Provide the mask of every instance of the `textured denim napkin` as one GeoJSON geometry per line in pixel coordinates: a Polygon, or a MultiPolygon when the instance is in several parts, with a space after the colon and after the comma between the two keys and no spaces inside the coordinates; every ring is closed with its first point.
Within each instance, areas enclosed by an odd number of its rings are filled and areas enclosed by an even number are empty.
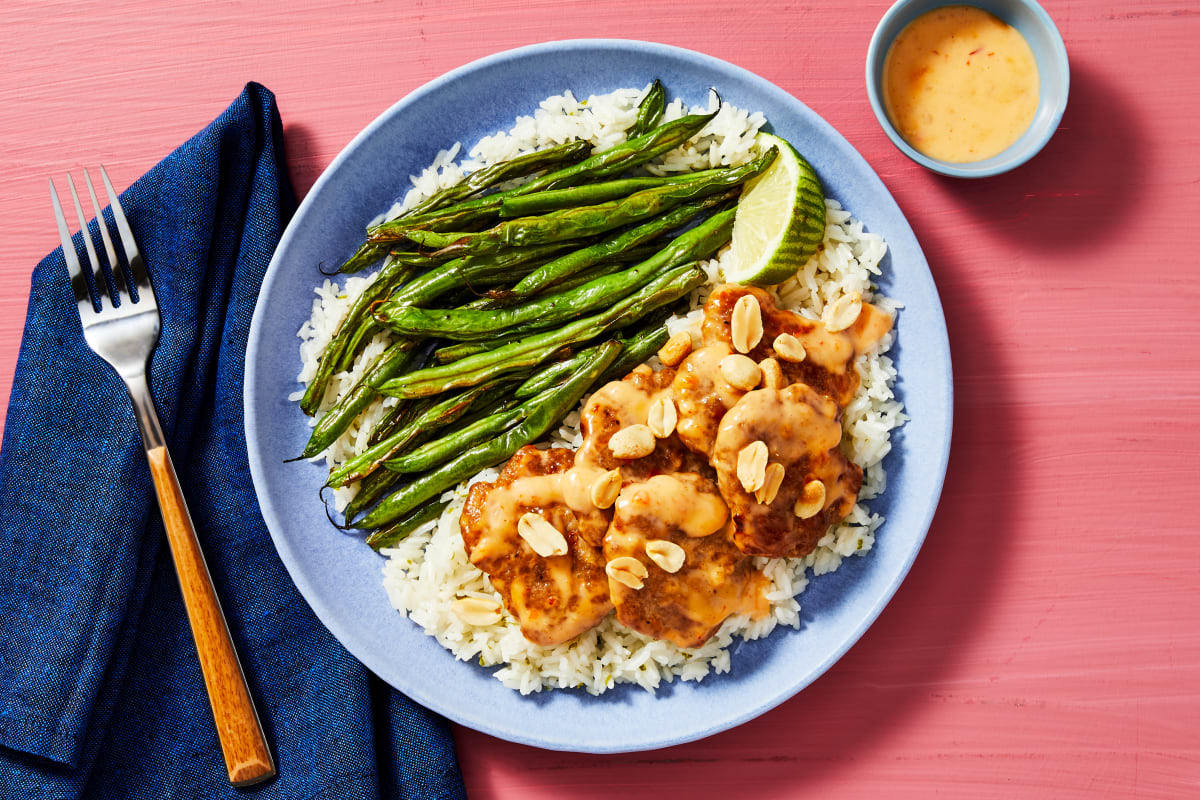
{"type": "MultiPolygon", "coordinates": [[[[333,640],[301,598],[272,547],[251,486],[243,429],[242,388],[247,334],[263,274],[294,202],[284,163],[280,120],[270,91],[251,83],[227,111],[128,189],[121,199],[152,276],[164,327],[150,369],[152,388],[194,521],[279,769],[277,779],[245,791],[230,788],[132,411],[119,380],[84,344],[60,249],[34,270],[29,310],[0,455],[0,797],[9,798],[389,798],[464,797],[451,735],[445,722],[382,684],[333,640]]],[[[45,230],[53,231],[48,203],[45,230]]]]}

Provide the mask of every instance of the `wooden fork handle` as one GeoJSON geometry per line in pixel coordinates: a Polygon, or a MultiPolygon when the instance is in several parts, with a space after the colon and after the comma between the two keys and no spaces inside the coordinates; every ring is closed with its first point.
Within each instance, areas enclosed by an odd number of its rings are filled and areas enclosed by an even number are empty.
{"type": "Polygon", "coordinates": [[[250,694],[185,502],[171,458],[165,446],[147,447],[146,452],[201,666],[230,782],[235,786],[248,786],[270,778],[275,774],[275,766],[250,694]]]}

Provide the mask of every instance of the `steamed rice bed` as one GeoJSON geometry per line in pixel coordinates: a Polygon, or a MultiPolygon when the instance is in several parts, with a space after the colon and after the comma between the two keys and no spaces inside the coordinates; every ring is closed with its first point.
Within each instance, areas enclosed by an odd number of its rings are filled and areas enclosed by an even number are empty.
{"type": "MultiPolygon", "coordinates": [[[[583,688],[596,695],[619,683],[634,683],[652,692],[662,681],[699,680],[731,669],[729,646],[736,635],[748,641],[768,635],[779,625],[800,628],[798,596],[811,578],[836,570],[845,557],[867,555],[883,519],[864,504],[884,491],[887,477],[881,462],[890,449],[890,431],[906,419],[892,391],[897,372],[887,355],[895,331],[858,362],[861,387],[843,413],[843,446],[849,458],[864,469],[864,483],[854,510],[842,523],[830,528],[814,552],[800,559],[755,559],[769,580],[769,614],[754,621],[745,616],[731,616],[703,646],[690,650],[625,629],[611,613],[599,626],[569,642],[551,647],[530,644],[509,615],[490,627],[466,625],[450,610],[453,600],[471,595],[501,601],[485,574],[469,562],[458,527],[469,484],[495,478],[499,469],[487,469],[442,497],[451,502],[442,515],[393,548],[384,551],[383,583],[392,604],[459,658],[501,668],[492,674],[505,685],[526,694],[548,688],[583,688]]],[[[623,89],[577,101],[570,92],[545,99],[533,116],[520,116],[510,130],[480,139],[460,161],[460,143],[440,152],[431,165],[412,179],[413,189],[375,222],[389,219],[474,170],[537,149],[581,137],[601,149],[620,143],[633,121],[642,90],[623,89]]],[[[882,238],[869,232],[834,200],[827,200],[827,224],[822,250],[793,277],[774,289],[778,305],[817,320],[825,305],[852,291],[893,314],[900,304],[876,293],[872,283],[887,248],[882,238]]],[[[766,119],[724,103],[716,117],[687,144],[646,165],[647,172],[660,175],[744,163],[753,156],[754,137],[766,119]]],[[[299,330],[302,369],[297,379],[304,385],[314,376],[318,359],[354,299],[371,280],[352,275],[340,286],[327,279],[317,290],[311,317],[299,330]]],[[[395,398],[380,398],[317,460],[333,469],[365,447],[370,431],[395,398]]],[[[686,329],[698,337],[702,306],[712,285],[720,282],[732,253],[728,247],[702,265],[711,281],[690,296],[691,312],[668,319],[670,333],[686,329]]],[[[350,371],[332,378],[321,411],[331,408],[390,342],[389,334],[377,334],[350,371]]],[[[582,441],[577,408],[544,444],[577,448],[582,441]]],[[[663,122],[700,110],[675,101],[666,108],[663,122]]],[[[333,503],[340,512],[357,491],[354,485],[334,491],[333,503]]],[[[802,153],[803,141],[793,142],[802,153]]]]}

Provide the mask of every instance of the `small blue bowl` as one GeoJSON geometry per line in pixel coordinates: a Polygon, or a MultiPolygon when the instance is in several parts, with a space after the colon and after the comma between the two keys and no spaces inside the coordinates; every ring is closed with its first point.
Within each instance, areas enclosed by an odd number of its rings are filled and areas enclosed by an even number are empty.
{"type": "Polygon", "coordinates": [[[896,147],[912,160],[930,170],[950,177],[971,178],[988,177],[1009,171],[1026,162],[1039,152],[1055,132],[1067,105],[1069,85],[1069,67],[1065,45],[1052,19],[1040,5],[1032,0],[982,0],[967,2],[952,0],[899,0],[884,14],[871,39],[866,60],[866,82],[870,104],[881,126],[896,147]],[[1035,57],[1040,77],[1040,99],[1033,121],[1021,137],[1003,152],[984,160],[963,163],[942,161],[920,153],[905,141],[889,119],[882,101],[882,80],[884,63],[889,47],[904,27],[925,12],[949,5],[969,5],[983,9],[1017,29],[1029,44],[1035,57]]]}

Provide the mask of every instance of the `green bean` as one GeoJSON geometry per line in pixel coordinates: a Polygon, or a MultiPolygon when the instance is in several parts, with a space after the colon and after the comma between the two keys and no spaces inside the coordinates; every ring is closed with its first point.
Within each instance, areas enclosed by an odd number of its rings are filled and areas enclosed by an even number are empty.
{"type": "Polygon", "coordinates": [[[483,469],[498,464],[508,458],[521,447],[541,438],[573,408],[592,383],[615,359],[621,347],[618,341],[610,341],[598,350],[594,357],[566,382],[538,396],[538,402],[525,420],[489,441],[474,446],[448,462],[420,476],[383,500],[355,525],[364,528],[380,528],[402,518],[414,509],[483,469]]]}
{"type": "MultiPolygon", "coordinates": [[[[664,322],[670,314],[661,309],[644,324],[639,325],[639,329],[627,337],[618,338],[624,346],[619,356],[592,387],[598,387],[610,381],[621,378],[635,367],[649,359],[669,338],[664,322]]],[[[513,392],[514,397],[523,398],[535,395],[558,383],[575,369],[580,360],[588,358],[595,347],[593,346],[570,357],[546,366],[518,386],[513,392]]]]}
{"type": "Polygon", "coordinates": [[[593,356],[600,345],[596,345],[581,350],[563,359],[547,365],[524,381],[513,391],[513,395],[518,398],[525,398],[532,397],[558,384],[577,369],[579,364],[593,356]]]}
{"type": "Polygon", "coordinates": [[[684,116],[595,154],[573,166],[545,175],[517,188],[514,193],[520,195],[577,185],[588,180],[616,175],[647,162],[681,145],[702,129],[716,116],[715,112],[684,116]]]}
{"type": "Polygon", "coordinates": [[[495,254],[457,259],[442,264],[417,277],[402,287],[387,300],[377,311],[410,305],[420,306],[428,304],[452,290],[510,280],[517,275],[522,275],[539,265],[543,259],[560,252],[571,245],[566,242],[527,248],[516,248],[495,254]]]}
{"type": "Polygon", "coordinates": [[[401,340],[392,345],[372,363],[358,383],[338,401],[336,405],[320,418],[313,430],[300,458],[310,458],[319,454],[331,445],[378,394],[376,385],[402,374],[412,360],[414,343],[410,340],[401,340]]]}
{"type": "Polygon", "coordinates": [[[329,380],[335,372],[345,370],[347,366],[345,355],[349,351],[352,359],[364,334],[357,331],[373,303],[383,299],[411,277],[416,268],[400,260],[389,258],[374,279],[354,301],[319,360],[316,372],[306,389],[300,405],[305,413],[311,415],[317,411],[325,395],[329,380]]]}
{"type": "Polygon", "coordinates": [[[666,106],[666,92],[661,82],[656,79],[640,102],[634,123],[626,133],[630,139],[644,134],[658,125],[666,106]]]}
{"type": "Polygon", "coordinates": [[[375,531],[366,538],[366,543],[377,551],[394,545],[406,538],[419,527],[430,521],[438,518],[449,504],[449,500],[427,503],[415,509],[389,526],[375,531]]]}
{"type": "Polygon", "coordinates": [[[722,170],[714,169],[680,175],[634,177],[543,192],[504,199],[499,210],[501,218],[510,218],[532,216],[565,209],[596,204],[626,197],[640,191],[710,178],[722,170]]]}
{"type": "Polygon", "coordinates": [[[383,462],[386,468],[395,472],[406,473],[424,472],[445,462],[458,453],[498,434],[528,417],[529,411],[526,404],[485,416],[448,433],[440,438],[426,443],[409,452],[383,462]]]}
{"type": "Polygon", "coordinates": [[[410,218],[406,217],[382,223],[368,229],[368,242],[382,245],[405,240],[407,232],[415,229],[438,230],[449,230],[466,227],[498,216],[504,197],[510,194],[514,190],[509,190],[461,202],[434,212],[410,218]]]}
{"type": "Polygon", "coordinates": [[[347,273],[354,273],[366,268],[384,256],[390,250],[389,243],[364,241],[355,251],[339,268],[336,272],[347,273]]]}
{"type": "MultiPolygon", "coordinates": [[[[629,258],[619,257],[598,264],[557,283],[546,292],[533,296],[539,298],[551,291],[555,293],[564,292],[581,286],[599,278],[614,274],[629,268],[631,264],[637,264],[654,255],[660,248],[653,246],[648,248],[644,247],[628,251],[629,258]]],[[[490,293],[493,297],[485,298],[493,301],[494,305],[484,305],[481,301],[466,308],[472,309],[502,308],[522,298],[514,297],[505,290],[497,289],[490,293]]]]}
{"type": "Polygon", "coordinates": [[[552,166],[575,163],[586,155],[591,146],[585,141],[577,140],[523,155],[475,171],[457,184],[440,191],[406,211],[399,217],[368,229],[368,239],[341,268],[341,272],[352,272],[367,266],[383,254],[378,248],[386,248],[386,241],[398,241],[402,236],[386,238],[372,235],[377,231],[402,230],[413,225],[429,227],[434,230],[462,226],[494,216],[499,202],[480,198],[464,200],[472,195],[513,179],[536,173],[552,166]]]}
{"type": "Polygon", "coordinates": [[[451,396],[426,408],[392,434],[343,464],[331,473],[326,483],[328,487],[337,488],[355,480],[360,480],[374,471],[385,461],[400,453],[421,434],[454,422],[467,413],[473,405],[487,398],[495,399],[498,388],[503,388],[502,382],[493,382],[473,387],[468,390],[451,396]]]}
{"type": "MultiPolygon", "coordinates": [[[[335,371],[348,371],[361,353],[362,349],[372,336],[380,330],[378,323],[369,314],[375,303],[385,302],[389,295],[385,293],[357,315],[357,326],[351,335],[347,344],[343,348],[335,366],[335,371]]],[[[385,266],[396,260],[415,269],[429,269],[438,263],[425,256],[413,253],[391,252],[385,266]]],[[[398,282],[394,286],[402,286],[403,282],[398,282]]]]}
{"type": "Polygon", "coordinates": [[[606,330],[641,317],[658,307],[677,299],[705,281],[705,273],[693,264],[689,264],[667,272],[655,278],[636,292],[597,314],[574,321],[555,330],[534,334],[491,351],[466,357],[449,364],[425,368],[408,374],[401,380],[392,380],[378,387],[382,393],[404,398],[427,396],[456,388],[474,385],[512,371],[538,364],[549,358],[560,348],[596,337],[606,330]]]}
{"type": "Polygon", "coordinates": [[[483,310],[461,309],[422,309],[402,306],[376,316],[379,321],[397,333],[413,336],[433,336],[457,340],[485,339],[501,332],[525,325],[540,329],[580,316],[628,295],[665,270],[707,257],[730,240],[736,207],[714,215],[677,237],[651,258],[613,275],[601,276],[579,286],[509,308],[483,310]]]}
{"type": "Polygon", "coordinates": [[[621,354],[593,386],[600,386],[610,381],[620,379],[640,364],[644,363],[660,349],[669,340],[669,333],[664,323],[665,317],[645,327],[626,340],[621,354]]]}
{"type": "MultiPolygon", "coordinates": [[[[633,248],[610,259],[576,273],[571,277],[563,279],[546,290],[532,295],[537,298],[552,291],[559,292],[579,286],[604,275],[610,275],[627,268],[631,264],[639,263],[654,255],[661,248],[653,244],[633,248]]],[[[486,294],[459,307],[470,310],[480,310],[506,308],[522,301],[524,297],[500,286],[488,290],[486,294]]]]}
{"type": "Polygon", "coordinates": [[[720,170],[713,177],[670,184],[637,192],[622,199],[506,221],[480,233],[444,234],[427,231],[411,231],[407,236],[423,246],[438,247],[437,256],[491,253],[512,246],[531,246],[601,234],[619,227],[649,219],[686,202],[696,200],[742,184],[765,170],[779,153],[775,147],[746,165],[720,170]]]}
{"type": "Polygon", "coordinates": [[[504,198],[577,185],[587,180],[615,175],[646,162],[682,144],[701,129],[714,117],[715,113],[685,116],[607,149],[571,166],[549,173],[513,189],[445,208],[433,214],[388,222],[369,230],[369,242],[400,241],[416,228],[430,230],[438,226],[443,230],[449,230],[465,221],[474,222],[498,211],[504,198]]]}
{"type": "Polygon", "coordinates": [[[402,400],[395,405],[385,409],[382,417],[378,420],[367,441],[368,446],[373,445],[389,435],[400,426],[422,410],[419,402],[402,400]]]}
{"type": "MultiPolygon", "coordinates": [[[[376,469],[359,481],[357,492],[344,510],[345,518],[350,519],[375,503],[405,479],[407,476],[385,469],[376,469]]],[[[410,442],[400,448],[399,453],[421,444],[429,437],[430,431],[417,434],[410,442]]],[[[516,399],[510,398],[497,408],[502,409],[516,403],[516,399]]],[[[475,421],[468,413],[461,419],[475,421]]],[[[429,407],[433,403],[425,402],[422,410],[429,407]]],[[[489,413],[498,409],[487,409],[489,413]]],[[[478,401],[473,408],[481,405],[478,401]]]]}
{"type": "Polygon", "coordinates": [[[343,372],[351,370],[355,361],[372,338],[381,328],[371,315],[371,311],[375,305],[384,302],[386,298],[380,298],[365,307],[362,318],[358,319],[354,330],[349,335],[346,344],[342,347],[335,366],[335,371],[343,372]]]}
{"type": "Polygon", "coordinates": [[[477,341],[475,342],[461,342],[437,349],[434,354],[434,361],[438,364],[446,364],[460,359],[469,355],[473,355],[495,349],[502,345],[489,341],[477,341]]]}
{"type": "Polygon", "coordinates": [[[439,348],[433,354],[434,361],[439,364],[445,364],[453,362],[471,355],[491,351],[522,338],[526,334],[519,334],[510,336],[497,336],[484,340],[461,342],[439,348]]]}
{"type": "Polygon", "coordinates": [[[384,469],[377,469],[359,481],[358,490],[353,498],[347,505],[343,512],[346,519],[351,519],[367,508],[373,505],[390,492],[407,477],[403,475],[384,469]]]}
{"type": "Polygon", "coordinates": [[[345,274],[355,273],[363,270],[385,255],[390,256],[390,260],[397,260],[403,263],[421,268],[427,267],[436,261],[427,253],[423,253],[392,249],[393,245],[383,242],[364,242],[346,262],[336,271],[345,274]]]}
{"type": "Polygon", "coordinates": [[[574,163],[585,157],[592,148],[588,142],[581,140],[573,140],[562,144],[520,155],[508,160],[499,162],[472,172],[457,184],[436,193],[407,211],[405,217],[417,217],[453,204],[492,187],[514,179],[530,175],[553,166],[574,163]]]}
{"type": "Polygon", "coordinates": [[[565,278],[593,265],[620,255],[691,221],[702,212],[727,202],[735,197],[741,190],[735,189],[728,193],[705,198],[701,202],[682,205],[656,218],[590,246],[566,254],[547,263],[532,271],[518,282],[508,294],[512,297],[527,297],[556,284],[565,278]]]}

